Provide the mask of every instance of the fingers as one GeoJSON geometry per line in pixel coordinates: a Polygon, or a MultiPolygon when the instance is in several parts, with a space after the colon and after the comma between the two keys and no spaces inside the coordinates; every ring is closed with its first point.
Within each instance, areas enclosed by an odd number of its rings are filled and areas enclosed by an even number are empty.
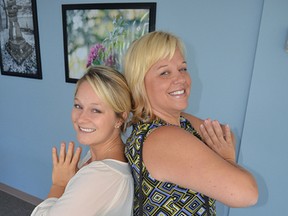
{"type": "Polygon", "coordinates": [[[213,143],[207,131],[205,126],[202,124],[200,126],[200,131],[202,135],[202,137],[205,143],[210,146],[212,143],[213,145],[213,143]]]}
{"type": "Polygon", "coordinates": [[[60,146],[59,161],[59,163],[64,163],[65,159],[66,151],[66,145],[63,141],[60,146]]]}
{"type": "Polygon", "coordinates": [[[222,125],[216,120],[212,121],[208,119],[204,121],[204,122],[200,127],[200,131],[202,135],[204,142],[216,153],[226,160],[235,162],[235,143],[233,140],[234,138],[229,126],[227,125],[222,125]]]}
{"type": "Polygon", "coordinates": [[[72,165],[76,166],[79,160],[80,160],[80,156],[82,151],[82,148],[78,147],[75,152],[74,156],[71,162],[72,165]]]}
{"type": "Polygon", "coordinates": [[[222,129],[220,124],[217,120],[213,120],[215,121],[212,121],[212,129],[208,132],[212,133],[210,135],[211,137],[213,132],[213,134],[217,135],[212,137],[213,139],[214,137],[215,141],[218,140],[222,142],[224,141],[224,137],[222,129]]]}
{"type": "Polygon", "coordinates": [[[65,163],[70,163],[72,159],[74,152],[74,142],[70,142],[68,146],[67,154],[65,159],[65,163]]]}
{"type": "Polygon", "coordinates": [[[53,166],[55,166],[58,162],[58,158],[57,151],[56,147],[53,147],[52,150],[52,158],[53,166]]]}
{"type": "Polygon", "coordinates": [[[79,161],[82,150],[79,146],[74,153],[74,146],[75,146],[74,142],[70,142],[68,146],[67,153],[66,152],[66,146],[65,142],[60,143],[59,159],[58,156],[56,147],[53,147],[52,150],[52,157],[53,165],[61,164],[65,164],[69,165],[70,163],[73,164],[77,164],[78,160],[79,161]]]}
{"type": "Polygon", "coordinates": [[[229,143],[233,143],[233,140],[231,131],[229,125],[225,125],[224,128],[224,134],[225,140],[229,143]]]}
{"type": "Polygon", "coordinates": [[[217,120],[211,121],[210,119],[206,119],[204,122],[204,124],[200,125],[200,130],[202,134],[202,136],[207,145],[208,145],[211,147],[212,145],[216,146],[226,142],[226,136],[230,138],[231,140],[231,134],[229,126],[227,129],[226,126],[224,132],[220,124],[217,120]]]}
{"type": "Polygon", "coordinates": [[[201,125],[200,128],[201,131],[203,136],[204,140],[209,143],[212,142],[214,143],[219,141],[220,138],[221,140],[221,135],[223,138],[223,133],[219,123],[218,121],[212,121],[209,119],[208,119],[203,122],[205,123],[201,125]]]}

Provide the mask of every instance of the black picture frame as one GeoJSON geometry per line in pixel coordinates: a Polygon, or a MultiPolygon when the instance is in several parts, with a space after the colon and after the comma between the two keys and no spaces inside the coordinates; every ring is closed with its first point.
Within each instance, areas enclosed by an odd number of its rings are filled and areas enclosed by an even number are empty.
{"type": "Polygon", "coordinates": [[[1,74],[4,75],[14,76],[37,79],[42,79],[41,59],[40,54],[39,35],[38,28],[37,9],[36,0],[2,0],[1,3],[0,13],[1,15],[0,20],[1,24],[0,29],[1,43],[0,60],[1,74]]]}
{"type": "Polygon", "coordinates": [[[62,7],[63,34],[64,50],[65,76],[65,81],[69,83],[76,83],[79,78],[85,73],[87,66],[92,59],[93,64],[104,64],[116,68],[121,72],[123,54],[131,42],[142,35],[155,30],[156,18],[156,8],[157,4],[153,2],[143,3],[106,3],[84,4],[63,4],[62,7]],[[96,52],[99,57],[94,57],[96,52]]]}

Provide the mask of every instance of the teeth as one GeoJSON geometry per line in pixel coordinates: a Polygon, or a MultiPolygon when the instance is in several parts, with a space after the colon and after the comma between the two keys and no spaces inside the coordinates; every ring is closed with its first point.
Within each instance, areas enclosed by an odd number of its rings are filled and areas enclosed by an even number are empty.
{"type": "Polygon", "coordinates": [[[96,129],[89,128],[85,128],[79,127],[80,130],[84,132],[89,133],[96,131],[96,129]]]}
{"type": "Polygon", "coordinates": [[[180,91],[171,92],[170,95],[177,95],[184,94],[184,90],[178,90],[180,91]]]}

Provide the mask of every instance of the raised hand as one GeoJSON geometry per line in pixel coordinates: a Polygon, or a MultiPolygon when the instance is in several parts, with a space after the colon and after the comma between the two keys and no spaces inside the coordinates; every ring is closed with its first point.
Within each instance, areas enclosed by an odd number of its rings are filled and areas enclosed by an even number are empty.
{"type": "Polygon", "coordinates": [[[204,124],[200,125],[200,131],[202,135],[202,137],[204,141],[210,148],[224,159],[228,161],[229,162],[233,162],[234,164],[236,160],[235,149],[235,145],[232,133],[228,125],[220,125],[220,123],[216,120],[211,121],[210,119],[205,119],[204,124]]]}
{"type": "Polygon", "coordinates": [[[70,142],[68,146],[67,153],[66,152],[66,144],[63,142],[60,147],[59,158],[58,156],[56,147],[53,147],[52,150],[53,169],[52,174],[52,181],[53,185],[60,187],[64,187],[65,188],[70,179],[74,176],[77,171],[78,171],[77,164],[80,158],[81,153],[81,149],[79,146],[76,150],[74,154],[74,143],[70,142]]]}

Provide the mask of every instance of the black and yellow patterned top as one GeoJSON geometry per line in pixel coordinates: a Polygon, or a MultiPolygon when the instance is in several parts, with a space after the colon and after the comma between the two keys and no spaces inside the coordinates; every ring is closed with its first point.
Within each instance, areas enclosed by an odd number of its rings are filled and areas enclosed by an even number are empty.
{"type": "MultiPolygon", "coordinates": [[[[197,215],[206,216],[207,214],[204,195],[186,188],[183,188],[178,185],[172,183],[159,181],[155,179],[150,175],[143,162],[142,163],[142,176],[143,215],[179,216],[186,216],[197,215]]],[[[134,215],[139,216],[139,197],[141,192],[139,187],[140,177],[140,155],[142,152],[142,146],[147,136],[155,129],[162,126],[169,125],[169,124],[159,119],[154,120],[154,121],[147,123],[140,122],[134,125],[132,132],[127,141],[125,153],[131,167],[134,180],[134,215]]],[[[193,134],[201,140],[200,136],[188,120],[181,116],[180,121],[181,128],[193,134]]],[[[209,198],[210,214],[212,216],[216,216],[216,211],[215,200],[209,198]]],[[[197,170],[195,170],[195,175],[197,175],[197,170]]]]}

